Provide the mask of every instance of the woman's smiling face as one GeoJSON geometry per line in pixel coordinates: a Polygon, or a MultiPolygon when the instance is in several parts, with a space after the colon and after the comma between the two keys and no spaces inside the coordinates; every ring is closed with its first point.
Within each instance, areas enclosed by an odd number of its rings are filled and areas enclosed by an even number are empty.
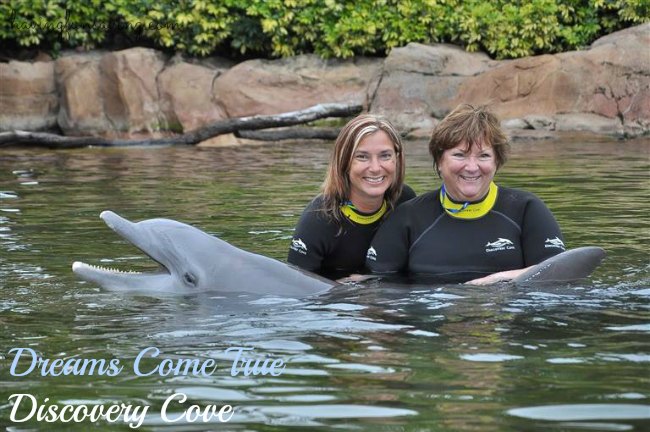
{"type": "Polygon", "coordinates": [[[490,145],[473,145],[470,149],[464,141],[456,146],[444,151],[438,165],[441,177],[444,183],[447,194],[455,201],[478,201],[488,193],[490,184],[494,178],[497,168],[494,150],[490,145]]]}
{"type": "Polygon", "coordinates": [[[396,157],[395,146],[388,135],[384,131],[380,130],[363,138],[360,142],[352,157],[349,173],[350,187],[350,199],[356,206],[360,202],[377,200],[380,204],[384,198],[384,194],[394,181],[396,168],[396,157]]]}

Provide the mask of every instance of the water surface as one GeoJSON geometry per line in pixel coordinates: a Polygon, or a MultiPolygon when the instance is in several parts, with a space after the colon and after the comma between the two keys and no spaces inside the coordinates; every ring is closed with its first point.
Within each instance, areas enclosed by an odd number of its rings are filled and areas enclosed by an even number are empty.
{"type": "MultiPolygon", "coordinates": [[[[321,183],[331,145],[327,143],[294,143],[218,149],[189,148],[48,150],[2,149],[0,159],[0,424],[11,430],[87,430],[91,423],[10,423],[10,395],[23,392],[58,405],[130,404],[151,407],[141,430],[247,430],[489,431],[646,430],[650,427],[650,216],[650,144],[642,142],[568,140],[514,143],[512,158],[496,177],[499,184],[530,190],[540,196],[557,216],[569,247],[596,245],[606,248],[609,257],[590,279],[575,284],[538,287],[399,286],[378,282],[346,287],[313,299],[209,295],[161,298],[116,295],[75,279],[69,267],[74,260],[135,270],[150,269],[153,263],[110,231],[97,216],[107,208],[134,220],[165,216],[192,224],[241,248],[284,260],[295,222],[321,183]],[[119,359],[124,368],[118,375],[42,376],[36,371],[19,378],[8,373],[15,347],[31,348],[47,359],[119,359]],[[132,367],[136,355],[151,345],[162,351],[158,361],[143,362],[150,371],[162,359],[215,359],[219,369],[209,376],[135,376],[132,367]],[[174,406],[176,415],[191,405],[235,405],[235,415],[227,424],[169,423],[160,418],[161,405],[173,393],[185,393],[189,401],[174,406]],[[231,376],[229,347],[248,347],[257,358],[282,359],[287,365],[280,376],[231,376]]],[[[407,142],[407,181],[419,194],[438,186],[424,142],[407,142]]],[[[123,423],[98,422],[98,429],[132,430],[123,423]]]]}

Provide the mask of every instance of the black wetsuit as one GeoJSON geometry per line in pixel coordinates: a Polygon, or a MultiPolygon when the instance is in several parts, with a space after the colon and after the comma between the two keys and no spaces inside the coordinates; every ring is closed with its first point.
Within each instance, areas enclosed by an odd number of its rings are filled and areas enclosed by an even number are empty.
{"type": "Polygon", "coordinates": [[[499,187],[493,207],[482,217],[475,219],[460,219],[447,213],[441,205],[439,190],[424,194],[399,207],[388,217],[372,241],[367,256],[367,267],[374,273],[406,273],[419,279],[438,282],[463,282],[501,271],[523,268],[540,262],[565,250],[561,231],[553,215],[541,200],[531,193],[508,188],[499,187]]]}
{"type": "MultiPolygon", "coordinates": [[[[323,199],[320,194],[305,208],[296,227],[288,255],[288,262],[302,268],[332,279],[337,279],[355,273],[367,273],[365,266],[365,258],[370,242],[380,225],[385,219],[385,215],[373,222],[364,224],[355,222],[344,216],[340,224],[330,218],[321,211],[323,204],[323,199]]],[[[405,184],[397,205],[416,196],[415,192],[405,184]]],[[[361,215],[367,217],[372,215],[356,212],[361,215]]]]}

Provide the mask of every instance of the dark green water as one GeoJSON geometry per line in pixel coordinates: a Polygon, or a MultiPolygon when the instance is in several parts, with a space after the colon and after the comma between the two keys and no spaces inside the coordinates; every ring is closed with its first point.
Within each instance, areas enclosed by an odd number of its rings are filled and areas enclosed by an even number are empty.
{"type": "MultiPolygon", "coordinates": [[[[649,142],[590,142],[578,141],[515,143],[511,160],[497,176],[497,183],[534,191],[551,207],[560,223],[569,247],[596,245],[606,248],[609,257],[590,279],[574,285],[548,286],[533,290],[510,287],[469,288],[461,286],[391,286],[381,282],[349,287],[315,299],[230,298],[214,295],[161,298],[119,296],[74,279],[69,265],[76,260],[137,270],[150,268],[153,263],[110,231],[97,216],[109,208],[133,220],[163,216],[191,223],[242,248],[284,260],[295,221],[322,181],[330,146],[325,144],[270,145],[230,149],[162,148],[156,149],[0,150],[0,424],[8,430],[89,430],[91,422],[11,422],[11,394],[30,394],[41,404],[64,406],[127,404],[150,407],[141,430],[299,431],[304,430],[425,431],[641,431],[650,428],[650,150],[649,142]],[[118,359],[124,369],[117,375],[41,376],[38,370],[21,377],[10,374],[14,348],[30,348],[46,359],[118,359]],[[135,376],[132,367],[136,356],[149,345],[161,349],[159,360],[144,362],[149,371],[163,359],[215,359],[219,369],[209,376],[135,376]],[[235,405],[235,413],[229,423],[166,422],[159,416],[165,399],[174,393],[186,393],[188,402],[171,404],[174,417],[193,405],[235,405]],[[280,376],[231,376],[227,347],[249,347],[260,358],[281,358],[287,365],[280,376]]],[[[424,143],[408,143],[408,182],[419,194],[437,185],[424,143]]],[[[122,421],[96,423],[95,430],[133,430],[122,421]]],[[[16,419],[26,418],[32,406],[25,398],[16,419]]],[[[24,372],[30,361],[19,363],[24,372]]]]}

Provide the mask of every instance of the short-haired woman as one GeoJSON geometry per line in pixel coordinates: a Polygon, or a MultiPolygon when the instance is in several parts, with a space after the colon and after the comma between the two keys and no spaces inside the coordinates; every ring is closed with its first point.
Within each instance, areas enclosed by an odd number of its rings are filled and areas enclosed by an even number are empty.
{"type": "Polygon", "coordinates": [[[561,231],[553,215],[541,200],[529,192],[498,186],[493,181],[496,172],[506,161],[509,148],[509,143],[496,117],[484,107],[460,105],[435,127],[429,146],[435,170],[443,182],[440,189],[424,194],[398,208],[381,227],[371,244],[367,259],[367,265],[373,273],[406,273],[438,282],[467,282],[475,284],[487,284],[511,279],[522,273],[525,269],[565,250],[561,231]]]}

